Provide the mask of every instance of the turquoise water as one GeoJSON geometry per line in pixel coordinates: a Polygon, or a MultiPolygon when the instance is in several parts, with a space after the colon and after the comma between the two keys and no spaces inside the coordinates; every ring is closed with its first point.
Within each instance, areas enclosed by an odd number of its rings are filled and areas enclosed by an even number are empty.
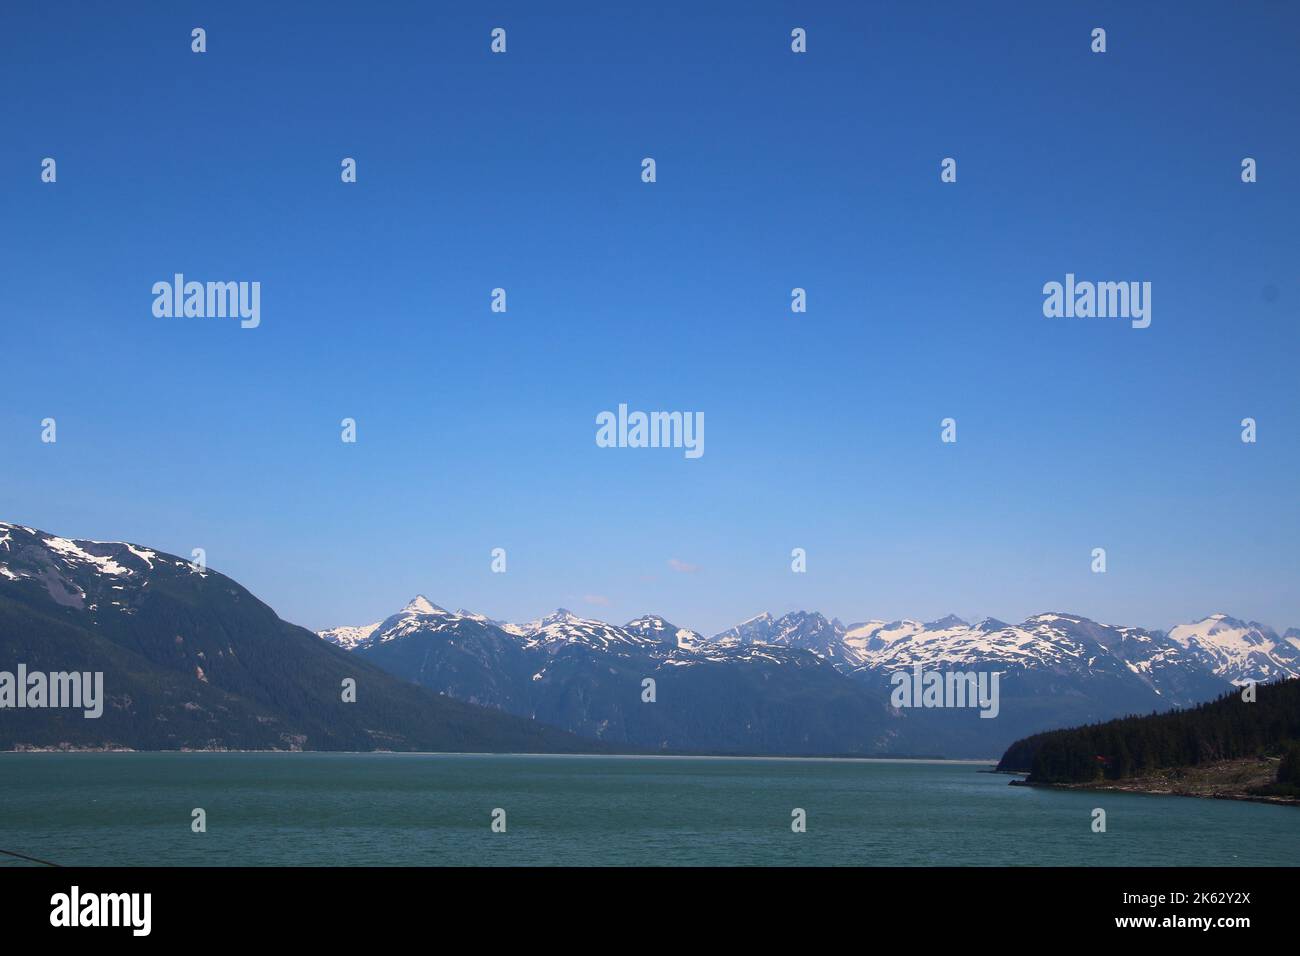
{"type": "Polygon", "coordinates": [[[0,754],[0,847],[67,865],[842,865],[1295,865],[1300,862],[1300,809],[1239,802],[1010,787],[1007,776],[978,772],[984,765],[935,762],[456,755],[196,754],[0,754]],[[191,833],[191,809],[207,811],[207,833],[191,833]],[[1092,808],[1107,810],[1107,833],[1091,832],[1092,808]],[[493,833],[490,826],[494,807],[506,810],[506,833],[493,833]],[[791,832],[792,808],[806,810],[807,832],[791,832]]]}

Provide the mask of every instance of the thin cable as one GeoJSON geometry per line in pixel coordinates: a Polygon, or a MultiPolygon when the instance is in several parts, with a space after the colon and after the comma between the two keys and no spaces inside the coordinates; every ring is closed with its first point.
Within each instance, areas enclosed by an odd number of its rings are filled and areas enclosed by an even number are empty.
{"type": "Polygon", "coordinates": [[[0,853],[36,863],[52,867],[59,867],[59,864],[54,863],[12,851],[0,849],[0,853]]]}

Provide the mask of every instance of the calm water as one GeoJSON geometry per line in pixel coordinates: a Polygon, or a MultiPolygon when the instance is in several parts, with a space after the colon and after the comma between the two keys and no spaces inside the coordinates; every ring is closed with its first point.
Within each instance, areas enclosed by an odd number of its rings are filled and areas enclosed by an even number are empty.
{"type": "Polygon", "coordinates": [[[1228,801],[1051,791],[1008,786],[1008,776],[976,772],[980,766],[949,763],[455,755],[182,754],[0,754],[0,847],[67,865],[454,865],[623,864],[988,865],[1295,865],[1300,863],[1300,809],[1228,801]],[[190,832],[193,807],[207,809],[208,833],[190,832]],[[1107,810],[1108,833],[1090,832],[1091,809],[1107,810]],[[498,806],[507,811],[507,833],[490,832],[491,812],[498,806]],[[791,809],[807,810],[807,833],[791,833],[791,809]]]}

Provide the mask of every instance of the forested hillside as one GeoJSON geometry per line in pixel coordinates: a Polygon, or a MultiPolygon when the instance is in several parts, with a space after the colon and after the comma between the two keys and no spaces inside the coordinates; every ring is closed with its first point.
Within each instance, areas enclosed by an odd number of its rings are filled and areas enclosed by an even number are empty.
{"type": "Polygon", "coordinates": [[[1243,701],[1240,688],[1198,707],[1139,717],[1130,717],[1072,729],[1040,733],[1015,742],[1003,755],[998,770],[1028,772],[1029,783],[1082,783],[1126,778],[1165,768],[1188,767],[1251,756],[1284,756],[1279,775],[1281,785],[1300,784],[1300,780],[1281,779],[1297,773],[1297,759],[1291,752],[1300,740],[1300,680],[1294,679],[1278,683],[1257,685],[1254,702],[1243,701]]]}

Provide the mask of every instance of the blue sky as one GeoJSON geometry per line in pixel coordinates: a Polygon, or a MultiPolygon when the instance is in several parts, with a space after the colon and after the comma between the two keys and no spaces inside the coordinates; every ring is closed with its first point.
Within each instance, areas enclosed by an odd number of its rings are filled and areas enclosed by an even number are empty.
{"type": "Polygon", "coordinates": [[[262,3],[7,4],[2,14],[0,169],[1,518],[77,537],[132,540],[187,556],[194,547],[289,619],[313,628],[379,620],[414,594],[516,620],[559,606],[619,622],[648,611],[709,633],[763,610],[817,609],[845,620],[1076,611],[1105,621],[1163,627],[1219,610],[1283,627],[1300,626],[1297,389],[1300,12],[1293,4],[761,3],[698,5],[319,3],[295,12],[262,3]],[[154,318],[151,285],[180,271],[191,279],[261,281],[261,328],[219,319],[154,318]],[[1043,317],[1042,285],[1065,276],[1152,282],[1152,323],[1043,317]],[[594,416],[623,402],[635,409],[703,411],[707,451],[597,448],[594,416]],[[489,30],[507,28],[508,53],[489,54],[489,30]],[[489,312],[490,289],[507,288],[509,313],[489,312]],[[958,443],[939,442],[939,420],[957,418],[958,443]],[[808,54],[789,52],[794,26],[808,29],[808,54]],[[1258,444],[1240,442],[1242,417],[1258,419],[1258,444]],[[1108,53],[1089,52],[1092,27],[1107,28],[1108,53]],[[357,158],[358,183],[340,183],[342,157],[357,158]],[[1240,182],[1242,157],[1258,159],[1259,182],[1240,182]],[[794,286],[808,289],[808,313],[789,312],[794,286]],[[958,183],[939,182],[939,162],[957,158],[958,183]],[[807,549],[808,573],[790,573],[791,548],[807,549]],[[40,442],[42,418],[57,418],[58,444],[40,442]],[[1108,573],[1090,573],[1092,548],[1107,548],[1108,573]],[[190,52],[192,27],[208,30],[208,53],[190,52]],[[339,441],[342,418],[358,420],[358,443],[339,441]],[[39,182],[43,157],[57,158],[58,182],[39,182]],[[490,573],[494,547],[507,549],[508,573],[490,573]],[[640,182],[644,156],[656,158],[658,182],[640,182]]]}

